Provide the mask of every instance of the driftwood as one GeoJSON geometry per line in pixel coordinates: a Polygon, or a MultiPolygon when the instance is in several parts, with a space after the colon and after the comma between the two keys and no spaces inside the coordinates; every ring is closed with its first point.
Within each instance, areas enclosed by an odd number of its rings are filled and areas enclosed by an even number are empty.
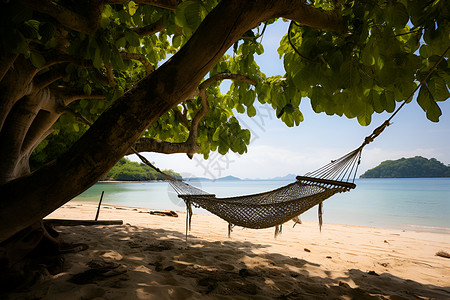
{"type": "Polygon", "coordinates": [[[439,256],[445,258],[450,258],[450,254],[447,252],[441,250],[439,251],[434,255],[439,256]]]}
{"type": "Polygon", "coordinates": [[[62,219],[44,219],[44,223],[55,226],[79,226],[81,225],[85,226],[106,225],[121,225],[123,224],[123,220],[96,220],[98,221],[92,220],[82,220],[62,219]]]}
{"type": "Polygon", "coordinates": [[[148,213],[152,215],[165,216],[174,217],[178,217],[178,214],[174,211],[151,211],[148,213]]]}

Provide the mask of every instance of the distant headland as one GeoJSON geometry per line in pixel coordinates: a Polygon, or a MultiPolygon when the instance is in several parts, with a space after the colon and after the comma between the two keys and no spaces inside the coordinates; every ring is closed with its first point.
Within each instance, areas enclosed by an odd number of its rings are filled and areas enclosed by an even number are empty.
{"type": "Polygon", "coordinates": [[[374,168],[367,171],[359,177],[361,178],[415,178],[450,177],[450,166],[445,165],[434,158],[429,159],[419,156],[409,158],[402,158],[398,160],[390,160],[384,161],[374,168]]]}

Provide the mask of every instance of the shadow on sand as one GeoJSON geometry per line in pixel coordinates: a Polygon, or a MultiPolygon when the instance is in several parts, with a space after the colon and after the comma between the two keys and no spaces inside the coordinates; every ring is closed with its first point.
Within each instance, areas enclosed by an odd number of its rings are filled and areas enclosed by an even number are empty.
{"type": "Polygon", "coordinates": [[[65,255],[66,265],[65,272],[40,282],[22,291],[6,295],[4,299],[14,299],[22,297],[26,299],[55,299],[62,296],[68,299],[215,299],[450,299],[450,288],[423,284],[413,281],[400,278],[388,273],[379,274],[362,271],[356,268],[346,271],[344,276],[337,278],[330,272],[324,271],[319,264],[309,262],[305,260],[265,251],[269,245],[233,240],[212,242],[193,236],[189,236],[189,247],[186,249],[185,236],[181,232],[124,225],[120,226],[72,227],[57,227],[66,241],[77,243],[87,243],[90,249],[77,253],[65,255]]]}

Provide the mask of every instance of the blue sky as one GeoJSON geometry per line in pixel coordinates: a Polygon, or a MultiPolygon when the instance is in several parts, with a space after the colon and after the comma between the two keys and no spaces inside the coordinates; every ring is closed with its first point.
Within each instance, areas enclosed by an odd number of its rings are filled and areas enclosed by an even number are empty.
{"type": "MultiPolygon", "coordinates": [[[[151,153],[144,154],[150,161],[154,161],[159,168],[175,170],[185,176],[217,178],[230,175],[242,178],[269,178],[291,174],[301,175],[318,168],[360,146],[366,136],[391,115],[389,114],[374,114],[371,125],[364,127],[360,126],[356,119],[313,113],[308,99],[303,99],[300,108],[306,120],[296,127],[289,128],[276,118],[274,111],[268,106],[257,106],[257,117],[251,118],[237,114],[242,126],[248,128],[252,133],[252,139],[246,154],[242,155],[232,153],[222,156],[214,152],[206,162],[201,155],[197,155],[191,160],[184,154],[167,155],[151,153]]],[[[410,104],[405,105],[392,121],[393,122],[373,143],[365,146],[358,174],[376,166],[384,160],[393,160],[405,157],[422,156],[428,158],[435,158],[447,165],[450,164],[450,100],[438,103],[443,113],[438,124],[428,120],[414,99],[410,104]]],[[[267,76],[284,74],[283,64],[279,59],[277,51],[280,39],[287,31],[288,23],[279,22],[268,27],[263,38],[265,53],[256,59],[262,70],[267,76]]],[[[136,156],[130,156],[133,161],[138,160],[136,156]]]]}

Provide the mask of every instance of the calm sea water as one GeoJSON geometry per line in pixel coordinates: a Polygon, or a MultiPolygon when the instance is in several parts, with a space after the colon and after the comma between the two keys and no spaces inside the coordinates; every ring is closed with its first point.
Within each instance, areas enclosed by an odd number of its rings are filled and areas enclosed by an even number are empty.
{"type": "MultiPolygon", "coordinates": [[[[450,234],[450,178],[437,178],[415,179],[356,179],[357,188],[349,192],[335,195],[324,202],[324,223],[330,223],[387,228],[446,233],[450,234]]],[[[184,203],[166,182],[140,182],[136,183],[98,183],[71,201],[89,201],[98,202],[102,191],[105,191],[102,203],[126,206],[156,209],[185,210],[184,203]]],[[[190,182],[204,190],[222,197],[242,195],[266,191],[286,185],[287,181],[220,181],[216,182],[190,182]]],[[[302,215],[302,220],[317,221],[317,211],[315,207],[302,215]]],[[[193,213],[209,213],[197,208],[193,213]]]]}

